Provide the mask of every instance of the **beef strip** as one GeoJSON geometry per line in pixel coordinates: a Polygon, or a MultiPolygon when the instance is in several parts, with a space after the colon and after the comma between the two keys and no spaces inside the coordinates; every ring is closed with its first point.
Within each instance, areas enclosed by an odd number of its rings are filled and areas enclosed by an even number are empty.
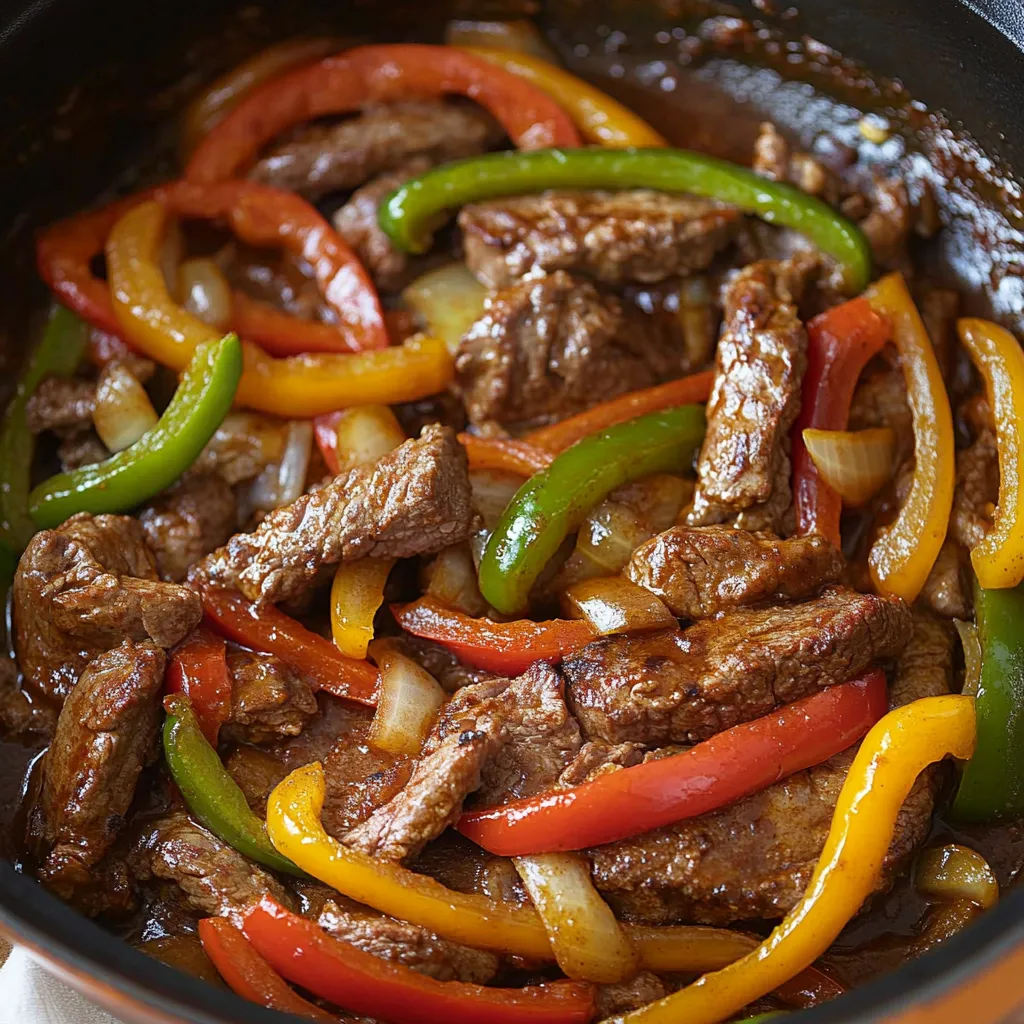
{"type": "Polygon", "coordinates": [[[733,608],[760,603],[770,598],[797,600],[813,595],[824,585],[838,581],[844,568],[843,556],[823,537],[813,536],[781,540],[769,534],[749,532],[722,526],[692,527],[678,525],[660,534],[635,550],[625,571],[629,579],[660,597],[676,617],[699,620],[733,608]]]}
{"type": "MultiPolygon", "coordinates": [[[[591,851],[594,881],[618,913],[631,920],[661,923],[685,921],[722,925],[738,920],[779,918],[789,911],[803,894],[829,831],[835,805],[855,752],[853,748],[816,767],[798,773],[724,809],[591,851]]],[[[888,704],[893,708],[925,696],[947,693],[952,683],[952,645],[948,627],[925,615],[915,614],[909,643],[902,645],[888,704]]],[[[935,792],[935,772],[923,773],[900,811],[880,888],[889,886],[894,873],[928,834],[935,792]]]]}
{"type": "Polygon", "coordinates": [[[47,431],[54,431],[66,436],[91,428],[96,392],[96,382],[79,378],[49,377],[41,381],[27,403],[26,416],[31,433],[37,434],[47,431]]]}
{"type": "Polygon", "coordinates": [[[30,844],[41,863],[37,873],[41,881],[65,900],[102,882],[93,872],[123,827],[143,765],[155,752],[161,715],[160,698],[166,657],[160,648],[148,642],[137,644],[129,639],[91,661],[62,707],[51,744],[43,761],[41,791],[30,818],[30,844]]]}
{"type": "Polygon", "coordinates": [[[208,473],[191,475],[143,508],[138,514],[147,542],[154,555],[161,578],[175,582],[184,582],[191,565],[227,541],[235,529],[237,512],[234,495],[228,483],[219,475],[208,473]]]}
{"type": "Polygon", "coordinates": [[[966,550],[971,550],[985,538],[992,526],[994,506],[998,498],[999,475],[997,446],[994,430],[985,414],[988,408],[975,415],[975,435],[972,444],[956,453],[956,481],[950,523],[950,535],[966,550]]]}
{"type": "Polygon", "coordinates": [[[684,631],[673,630],[600,638],[563,660],[567,700],[587,739],[602,739],[611,743],[636,742],[650,746],[695,742],[826,687],[855,677],[879,659],[896,655],[910,635],[910,615],[904,603],[834,587],[816,599],[803,604],[755,610],[737,610],[714,619],[703,620],[684,631]]]}
{"type": "Polygon", "coordinates": [[[606,984],[597,986],[595,993],[595,1019],[600,1021],[644,1007],[665,997],[670,992],[663,980],[649,971],[642,971],[629,981],[616,984],[606,984]]]}
{"type": "Polygon", "coordinates": [[[624,305],[617,297],[600,294],[593,285],[560,271],[541,278],[530,278],[489,296],[482,315],[462,339],[456,359],[457,380],[462,387],[469,421],[478,425],[490,421],[524,426],[559,419],[627,391],[639,389],[679,375],[685,370],[685,353],[680,334],[673,337],[658,329],[655,321],[624,305]]]}
{"type": "Polygon", "coordinates": [[[552,192],[499,199],[465,206],[457,219],[464,233],[466,264],[485,285],[494,288],[505,287],[534,271],[572,270],[612,285],[634,281],[652,283],[706,269],[716,254],[734,238],[743,220],[737,210],[712,201],[689,196],[642,190],[617,192],[552,192]]]}
{"type": "Polygon", "coordinates": [[[642,763],[645,759],[645,750],[643,745],[638,743],[611,744],[600,740],[584,743],[577,755],[562,772],[558,779],[558,785],[562,787],[574,787],[590,781],[599,776],[642,763]]]}
{"type": "Polygon", "coordinates": [[[715,378],[707,410],[708,425],[698,462],[698,480],[689,525],[708,525],[725,522],[750,530],[767,529],[782,535],[791,516],[789,434],[800,408],[800,388],[806,365],[807,336],[795,305],[812,262],[800,258],[782,262],[763,260],[744,268],[730,283],[724,293],[725,321],[717,352],[715,378]]]}
{"type": "Polygon", "coordinates": [[[298,736],[310,719],[318,713],[318,706],[311,687],[303,678],[275,656],[232,647],[227,654],[228,669],[232,684],[231,713],[221,732],[224,738],[238,742],[258,744],[270,742],[284,736],[298,736]]]}
{"type": "Polygon", "coordinates": [[[37,533],[20,560],[14,583],[14,610],[17,657],[28,684],[36,692],[52,700],[64,700],[91,658],[127,640],[151,640],[165,650],[177,644],[197,625],[202,615],[199,595],[186,587],[160,581],[140,523],[131,517],[80,513],[68,519],[59,529],[37,533]]]}
{"type": "Polygon", "coordinates": [[[71,472],[77,469],[103,461],[111,454],[93,429],[90,427],[76,432],[69,432],[61,441],[58,447],[57,455],[63,472],[71,472]]]}
{"type": "Polygon", "coordinates": [[[189,471],[189,475],[215,473],[231,486],[254,479],[268,466],[279,461],[283,455],[286,442],[287,422],[274,417],[248,412],[233,412],[226,416],[189,471]]]}
{"type": "Polygon", "coordinates": [[[939,615],[951,618],[967,619],[971,617],[973,601],[971,596],[970,571],[966,552],[951,538],[947,537],[926,580],[918,597],[918,601],[939,615]]]}
{"type": "Polygon", "coordinates": [[[275,602],[300,594],[314,582],[322,567],[367,556],[399,558],[434,552],[470,536],[474,521],[465,452],[449,428],[426,427],[418,440],[407,441],[374,464],[353,469],[324,486],[270,513],[252,534],[239,534],[192,569],[193,580],[240,591],[252,601],[275,602]]]}
{"type": "Polygon", "coordinates": [[[438,643],[406,634],[396,639],[402,652],[415,661],[435,678],[446,692],[453,693],[461,688],[493,678],[495,673],[464,664],[456,655],[438,643]]]}

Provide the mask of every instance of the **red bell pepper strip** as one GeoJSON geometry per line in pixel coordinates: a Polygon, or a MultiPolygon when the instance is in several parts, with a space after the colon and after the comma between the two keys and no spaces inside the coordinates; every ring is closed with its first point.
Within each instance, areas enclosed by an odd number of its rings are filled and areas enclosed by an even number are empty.
{"type": "Polygon", "coordinates": [[[391,606],[392,613],[400,626],[413,635],[438,642],[468,665],[509,675],[519,675],[537,661],[556,662],[593,640],[596,635],[585,620],[568,620],[495,622],[488,619],[476,619],[449,608],[432,598],[425,597],[409,604],[391,606]]]}
{"type": "Polygon", "coordinates": [[[229,639],[257,650],[275,655],[314,682],[317,689],[371,706],[375,705],[380,673],[369,662],[349,658],[342,654],[331,641],[307,629],[271,604],[259,609],[236,592],[203,587],[201,592],[206,619],[210,625],[229,639]]]}
{"type": "Polygon", "coordinates": [[[336,324],[313,321],[282,312],[272,305],[253,298],[241,291],[233,290],[231,304],[231,328],[242,337],[257,344],[270,355],[285,357],[309,353],[359,352],[360,337],[336,324]]]}
{"type": "Polygon", "coordinates": [[[368,104],[456,94],[468,96],[486,108],[500,122],[513,142],[521,149],[580,146],[580,137],[570,117],[556,102],[534,86],[472,54],[454,48],[419,44],[393,44],[356,47],[271,80],[255,89],[207,135],[194,152],[185,174],[192,181],[208,183],[243,175],[264,145],[292,126],[318,118],[357,111],[368,104]]]}
{"type": "Polygon", "coordinates": [[[886,713],[886,679],[878,669],[859,679],[835,686],[781,708],[760,719],[732,727],[678,755],[648,762],[598,777],[573,789],[551,792],[463,815],[456,828],[490,853],[507,856],[576,850],[613,842],[717,809],[762,789],[796,772],[822,762],[859,740],[886,713]]]}
{"type": "Polygon", "coordinates": [[[314,417],[314,436],[325,463],[329,471],[336,476],[341,471],[337,453],[338,442],[337,427],[339,421],[344,414],[342,410],[314,417]]]}
{"type": "Polygon", "coordinates": [[[340,1019],[298,995],[252,946],[238,928],[225,918],[200,919],[198,929],[203,948],[226,983],[239,996],[270,1009],[326,1024],[338,1024],[340,1019]]]}
{"type": "Polygon", "coordinates": [[[838,548],[840,544],[841,497],[820,476],[803,442],[803,429],[845,430],[856,384],[867,362],[880,351],[890,336],[890,324],[872,309],[867,299],[860,297],[828,310],[810,321],[807,328],[809,339],[807,370],[803,379],[801,412],[792,430],[793,487],[797,517],[797,531],[799,535],[818,534],[824,536],[838,548]]]}
{"type": "Polygon", "coordinates": [[[170,658],[165,679],[167,691],[171,693],[182,693],[187,697],[202,731],[208,742],[216,749],[220,727],[229,719],[231,708],[232,685],[227,666],[225,640],[201,625],[175,649],[170,658]]]}
{"type": "Polygon", "coordinates": [[[466,451],[470,468],[476,470],[490,470],[510,472],[528,477],[547,468],[553,459],[552,454],[525,441],[505,438],[485,438],[461,432],[458,439],[466,451]]]}
{"type": "Polygon", "coordinates": [[[245,913],[243,927],[247,939],[275,970],[299,986],[351,1011],[395,1024],[590,1024],[594,1011],[594,991],[590,985],[566,982],[515,989],[487,987],[455,981],[442,982],[395,963],[389,962],[327,935],[315,922],[288,911],[266,895],[245,913]]]}

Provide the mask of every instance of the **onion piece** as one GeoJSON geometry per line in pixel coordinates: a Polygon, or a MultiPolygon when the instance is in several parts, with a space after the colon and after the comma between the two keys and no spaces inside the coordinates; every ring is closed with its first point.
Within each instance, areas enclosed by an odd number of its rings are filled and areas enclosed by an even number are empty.
{"type": "Polygon", "coordinates": [[[179,220],[175,218],[168,218],[159,252],[161,272],[170,295],[176,301],[180,301],[178,272],[180,264],[184,258],[185,246],[184,235],[179,220]]]}
{"type": "Polygon", "coordinates": [[[406,436],[393,412],[386,405],[367,405],[344,410],[337,423],[337,455],[340,474],[360,466],[372,464],[405,441],[406,436]]]}
{"type": "Polygon", "coordinates": [[[185,260],[178,268],[177,281],[177,294],[183,307],[203,322],[219,329],[225,329],[230,323],[232,312],[231,289],[221,269],[213,260],[206,258],[185,260]]]}
{"type": "Polygon", "coordinates": [[[312,422],[307,420],[289,421],[286,431],[284,451],[278,463],[267,466],[252,483],[249,496],[252,508],[269,511],[295,501],[304,489],[312,451],[313,429],[312,422]]]}
{"type": "Polygon", "coordinates": [[[892,477],[896,443],[895,433],[891,428],[883,427],[856,431],[833,431],[808,428],[803,431],[803,438],[809,454],[823,480],[847,502],[856,505],[865,503],[892,477]]]}
{"type": "Polygon", "coordinates": [[[584,619],[600,635],[676,627],[677,621],[662,601],[649,591],[621,577],[607,577],[580,581],[562,592],[562,609],[568,617],[584,619]]]}
{"type": "Polygon", "coordinates": [[[546,929],[556,961],[563,972],[571,979],[607,984],[618,983],[634,976],[638,968],[638,954],[610,908],[594,887],[586,860],[578,854],[558,853],[513,858],[516,868],[546,929]]]}
{"type": "Polygon", "coordinates": [[[446,698],[445,692],[435,678],[417,663],[397,650],[394,644],[388,641],[374,641],[370,652],[380,671],[381,681],[376,710],[368,734],[368,741],[377,748],[397,754],[418,755],[446,698]]]}
{"type": "Polygon", "coordinates": [[[960,638],[965,660],[965,672],[962,693],[971,696],[976,696],[980,687],[983,655],[977,627],[974,623],[961,620],[954,619],[954,625],[960,638]]]}
{"type": "Polygon", "coordinates": [[[496,471],[474,470],[469,473],[474,508],[480,515],[487,529],[492,531],[514,495],[523,484],[523,478],[514,474],[496,471]]]}
{"type": "Polygon", "coordinates": [[[455,19],[447,23],[445,30],[445,43],[450,46],[484,47],[528,54],[552,63],[558,63],[557,56],[531,21],[524,19],[498,21],[455,19]]]}
{"type": "Polygon", "coordinates": [[[442,339],[453,353],[457,350],[462,338],[472,325],[482,314],[487,291],[462,263],[451,263],[424,274],[406,288],[402,295],[403,302],[418,315],[426,332],[442,339]]]}
{"type": "Polygon", "coordinates": [[[953,843],[926,849],[918,857],[915,873],[915,884],[918,891],[943,901],[970,900],[984,909],[994,906],[999,897],[999,887],[993,871],[982,855],[967,847],[953,843]]]}
{"type": "Polygon", "coordinates": [[[110,363],[102,370],[97,386],[93,418],[94,426],[103,444],[112,452],[120,451],[132,445],[158,422],[158,416],[143,385],[122,363],[110,363]]]}
{"type": "Polygon", "coordinates": [[[717,320],[707,279],[701,276],[695,276],[685,279],[679,290],[677,319],[683,336],[684,348],[688,365],[698,370],[707,364],[713,355],[717,330],[717,320]]]}
{"type": "Polygon", "coordinates": [[[474,617],[484,616],[489,608],[479,589],[477,571],[468,543],[461,543],[444,549],[428,564],[424,571],[423,585],[426,593],[452,608],[474,617]]]}

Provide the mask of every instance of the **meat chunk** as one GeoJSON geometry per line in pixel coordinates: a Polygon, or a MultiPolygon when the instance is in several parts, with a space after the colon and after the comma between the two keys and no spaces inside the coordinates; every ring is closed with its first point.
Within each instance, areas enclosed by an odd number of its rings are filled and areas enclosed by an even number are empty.
{"type": "Polygon", "coordinates": [[[55,727],[57,715],[52,705],[40,699],[35,699],[21,686],[19,669],[15,660],[8,656],[0,656],[0,725],[6,731],[16,734],[28,734],[33,733],[51,736],[55,727]]]}
{"type": "Polygon", "coordinates": [[[309,720],[318,713],[318,706],[310,685],[276,656],[234,648],[228,651],[227,661],[232,683],[231,714],[222,734],[228,739],[255,744],[270,742],[281,737],[298,735],[309,720]]]}
{"type": "Polygon", "coordinates": [[[640,546],[631,557],[626,573],[629,579],[660,597],[678,618],[702,619],[732,608],[756,604],[773,597],[796,600],[810,596],[826,584],[838,581],[844,568],[843,557],[824,537],[814,536],[781,540],[767,533],[754,533],[721,526],[689,527],[677,525],[640,546]]]}
{"type": "Polygon", "coordinates": [[[144,534],[155,559],[161,578],[175,582],[184,582],[191,565],[227,541],[235,528],[237,512],[234,496],[230,487],[220,476],[213,474],[196,474],[188,477],[139,512],[144,534]]]}
{"type": "Polygon", "coordinates": [[[402,653],[411,658],[433,676],[447,693],[453,693],[461,688],[493,678],[495,673],[464,664],[450,651],[438,643],[406,634],[397,639],[402,653]]]}
{"type": "Polygon", "coordinates": [[[197,625],[202,615],[199,595],[185,587],[160,581],[140,524],[132,517],[80,513],[67,520],[59,529],[37,533],[20,560],[14,583],[14,609],[17,657],[30,688],[51,700],[64,700],[91,658],[120,644],[124,639],[149,640],[166,650],[180,641],[197,625]]]}
{"type": "Polygon", "coordinates": [[[254,479],[269,465],[279,462],[284,453],[286,442],[287,422],[277,418],[256,413],[234,412],[226,416],[189,471],[189,475],[216,474],[231,486],[254,479]]]}
{"type": "Polygon", "coordinates": [[[855,677],[879,659],[896,655],[910,636],[910,613],[903,603],[835,587],[809,603],[758,610],[738,610],[715,619],[704,620],[683,631],[674,630],[601,638],[563,661],[568,703],[580,723],[585,738],[617,743],[636,742],[651,746],[695,742],[826,687],[855,677]]]}
{"type": "Polygon", "coordinates": [[[26,409],[27,422],[32,433],[37,434],[47,431],[54,431],[63,434],[74,433],[91,428],[93,411],[95,406],[96,382],[78,378],[48,377],[43,380],[29,400],[26,409]]]}
{"type": "Polygon", "coordinates": [[[698,480],[689,525],[707,525],[725,522],[750,530],[767,529],[782,535],[791,513],[789,434],[800,408],[800,388],[806,365],[807,336],[795,306],[812,263],[800,258],[782,262],[763,260],[746,267],[731,281],[724,294],[725,321],[717,352],[715,378],[707,410],[708,425],[698,463],[698,480]]]}
{"type": "Polygon", "coordinates": [[[970,617],[972,608],[970,577],[965,551],[954,541],[947,537],[919,595],[919,601],[938,615],[950,618],[966,619],[970,617]]]}
{"type": "Polygon", "coordinates": [[[484,313],[463,338],[456,359],[457,378],[463,390],[468,417],[472,423],[533,424],[562,418],[626,391],[646,387],[684,372],[685,352],[680,338],[664,338],[652,319],[625,309],[619,298],[600,294],[591,283],[574,280],[568,273],[557,272],[541,278],[524,280],[487,298],[484,313]]]}
{"type": "Polygon", "coordinates": [[[41,792],[30,819],[30,842],[41,863],[37,873],[42,882],[67,901],[98,883],[94,870],[111,846],[124,823],[143,766],[155,751],[160,719],[160,696],[166,659],[162,650],[149,642],[136,644],[130,639],[93,659],[63,705],[51,744],[43,762],[41,792]]]}
{"type": "Polygon", "coordinates": [[[642,1008],[665,997],[669,991],[663,981],[656,975],[649,971],[643,971],[627,982],[601,985],[597,987],[595,995],[596,1019],[601,1020],[642,1008]]]}
{"type": "Polygon", "coordinates": [[[737,210],[712,201],[689,196],[639,190],[618,192],[556,192],[505,198],[466,206],[459,215],[468,266],[485,285],[495,288],[505,287],[534,271],[571,270],[610,284],[633,282],[652,283],[707,268],[716,254],[734,238],[743,220],[737,210]]]}
{"type": "Polygon", "coordinates": [[[994,431],[988,427],[983,427],[969,446],[956,454],[956,481],[950,523],[950,534],[965,550],[971,550],[984,539],[992,527],[994,507],[998,497],[999,476],[997,447],[994,431]]]}
{"type": "Polygon", "coordinates": [[[816,158],[805,152],[791,150],[788,142],[771,122],[762,122],[754,147],[752,169],[761,176],[777,181],[790,182],[808,194],[820,197],[831,203],[835,203],[841,195],[841,183],[836,175],[816,158]]]}
{"type": "Polygon", "coordinates": [[[599,740],[585,743],[577,755],[559,776],[558,785],[562,787],[574,787],[590,781],[599,776],[626,767],[632,767],[645,761],[645,750],[642,744],[630,743],[612,744],[599,740]]]}
{"type": "MultiPolygon", "coordinates": [[[[855,752],[851,749],[814,768],[802,771],[725,809],[591,851],[594,881],[615,909],[629,919],[658,923],[689,921],[720,925],[739,920],[783,917],[802,896],[827,836],[836,802],[855,752]]],[[[952,646],[948,628],[927,616],[916,615],[910,640],[901,650],[889,702],[893,708],[924,696],[947,693],[952,683],[952,646]]],[[[886,859],[886,874],[879,887],[888,887],[894,872],[928,835],[935,790],[935,773],[927,772],[920,777],[899,814],[894,838],[886,859]]]]}
{"type": "Polygon", "coordinates": [[[399,558],[431,553],[469,537],[474,521],[466,457],[452,430],[433,426],[425,428],[419,439],[406,442],[373,465],[355,468],[324,486],[268,514],[254,533],[237,535],[195,567],[193,577],[202,583],[240,591],[252,601],[277,602],[303,592],[316,578],[322,567],[367,556],[399,558]]]}
{"type": "Polygon", "coordinates": [[[69,432],[61,441],[56,452],[63,472],[71,472],[77,469],[103,461],[111,454],[92,428],[88,428],[74,432],[69,432]]]}

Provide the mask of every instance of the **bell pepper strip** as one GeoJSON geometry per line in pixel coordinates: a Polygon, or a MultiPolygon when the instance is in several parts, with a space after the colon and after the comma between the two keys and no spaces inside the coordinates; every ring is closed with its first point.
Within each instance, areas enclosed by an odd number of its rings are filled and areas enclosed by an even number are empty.
{"type": "Polygon", "coordinates": [[[326,934],[316,922],[288,911],[268,895],[245,912],[243,929],[250,943],[277,971],[297,985],[355,1013],[395,1024],[589,1024],[594,1014],[594,987],[584,983],[560,982],[522,988],[495,988],[457,981],[441,981],[416,972],[402,964],[390,962],[326,934]]]}
{"type": "Polygon", "coordinates": [[[427,596],[409,604],[390,606],[396,621],[407,632],[439,643],[468,665],[502,674],[518,675],[537,661],[556,662],[595,639],[596,634],[584,620],[550,620],[542,623],[526,619],[509,622],[495,622],[488,619],[476,619],[448,607],[431,597],[427,596]]]}
{"type": "Polygon", "coordinates": [[[1024,579],[1024,352],[1016,338],[1007,330],[991,322],[978,319],[960,319],[957,325],[960,339],[983,379],[995,423],[999,465],[999,494],[991,532],[971,551],[971,561],[981,587],[991,589],[1015,587],[1024,579]]]}
{"type": "Polygon", "coordinates": [[[1017,818],[1024,812],[1024,640],[1020,626],[1024,619],[1024,585],[1009,589],[984,589],[976,585],[973,599],[981,648],[981,670],[976,702],[977,726],[977,749],[964,770],[952,809],[955,816],[963,820],[984,822],[998,818],[1017,818]]]}
{"type": "Polygon", "coordinates": [[[355,112],[369,104],[461,94],[484,106],[501,124],[516,146],[524,150],[551,146],[572,147],[581,143],[571,117],[539,88],[477,56],[455,48],[418,44],[360,46],[283,75],[255,89],[204,138],[189,161],[185,175],[192,181],[207,183],[243,176],[266,143],[293,126],[322,117],[355,112]]]}
{"type": "Polygon", "coordinates": [[[417,253],[428,250],[433,231],[452,209],[480,200],[557,189],[604,189],[647,188],[667,192],[683,192],[721,200],[773,223],[799,231],[841,264],[849,293],[860,293],[871,277],[871,250],[861,230],[826,204],[789,184],[765,180],[750,170],[707,155],[680,149],[631,149],[583,148],[575,150],[550,149],[527,153],[501,152],[460,160],[438,167],[402,185],[381,204],[378,216],[380,226],[400,250],[417,253]]]}
{"type": "Polygon", "coordinates": [[[285,357],[310,353],[338,353],[362,351],[361,338],[352,331],[344,329],[336,324],[317,322],[282,312],[270,304],[253,298],[241,291],[235,289],[232,293],[231,327],[239,336],[257,344],[265,352],[273,356],[285,357]]]}
{"type": "Polygon", "coordinates": [[[687,405],[634,419],[588,436],[556,457],[549,467],[526,482],[512,499],[488,540],[479,568],[480,591],[491,606],[504,614],[514,614],[526,607],[532,585],[564,540],[579,524],[583,517],[615,488],[631,480],[657,473],[677,473],[689,467],[704,434],[705,421],[703,407],[687,405]]]}
{"type": "Polygon", "coordinates": [[[77,315],[57,304],[53,309],[42,337],[29,356],[20,377],[14,394],[8,402],[0,429],[0,544],[9,554],[8,562],[20,554],[36,531],[36,526],[29,514],[29,498],[32,462],[35,450],[35,437],[29,429],[27,419],[28,402],[42,380],[49,376],[67,377],[73,374],[80,364],[87,345],[87,327],[77,315]]]}
{"type": "Polygon", "coordinates": [[[796,772],[819,764],[853,744],[886,712],[886,685],[884,673],[876,670],[862,678],[823,690],[756,720],[730,728],[682,753],[602,775],[577,787],[551,792],[463,815],[456,826],[462,834],[495,855],[509,856],[578,850],[624,839],[720,808],[764,788],[796,772]]]}
{"type": "Polygon", "coordinates": [[[552,460],[552,454],[525,441],[505,438],[485,438],[466,433],[459,433],[458,438],[466,451],[470,468],[474,470],[508,472],[528,477],[547,468],[552,460]]]}
{"type": "Polygon", "coordinates": [[[332,635],[335,645],[344,656],[354,659],[366,659],[368,645],[374,636],[374,618],[383,601],[385,584],[396,559],[365,557],[352,562],[339,564],[332,584],[331,595],[331,621],[332,635]]]}
{"type": "Polygon", "coordinates": [[[839,549],[842,499],[820,476],[803,440],[803,431],[810,428],[839,431],[847,428],[850,406],[857,381],[867,362],[882,349],[889,337],[889,323],[873,310],[866,298],[859,297],[816,316],[808,324],[808,365],[803,379],[801,410],[791,434],[792,450],[793,489],[799,535],[821,534],[839,549]]]}
{"type": "Polygon", "coordinates": [[[865,295],[875,311],[890,320],[893,338],[902,365],[914,430],[915,462],[910,491],[894,522],[882,530],[870,549],[868,561],[872,579],[878,592],[913,602],[927,578],[945,540],[953,498],[955,467],[953,422],[948,395],[930,339],[901,274],[895,272],[874,283],[865,295]]]}
{"type": "Polygon", "coordinates": [[[201,919],[198,924],[198,932],[204,950],[228,986],[238,995],[254,1003],[285,1013],[324,1024],[339,1024],[339,1018],[299,996],[253,947],[238,928],[224,917],[201,919]]]}
{"type": "Polygon", "coordinates": [[[166,691],[171,694],[181,693],[188,698],[197,721],[208,742],[216,748],[221,725],[228,720],[231,710],[232,684],[228,671],[225,639],[200,626],[173,651],[169,660],[165,679],[166,691]]]}
{"type": "Polygon", "coordinates": [[[105,461],[56,475],[35,488],[29,496],[29,508],[33,521],[42,529],[54,528],[80,510],[94,514],[127,512],[171,485],[194,462],[230,409],[242,370],[241,348],[235,335],[228,335],[218,342],[197,347],[172,399],[155,426],[133,444],[105,461]]]}
{"type": "Polygon", "coordinates": [[[180,693],[165,697],[164,706],[167,713],[163,730],[163,749],[168,768],[189,809],[201,824],[238,851],[268,868],[304,878],[304,873],[275,849],[268,838],[264,824],[251,810],[243,794],[204,735],[188,699],[180,693]]]}
{"type": "Polygon", "coordinates": [[[329,471],[336,476],[340,471],[337,449],[338,445],[337,426],[344,412],[336,411],[319,415],[314,420],[314,436],[320,452],[329,471]]]}
{"type": "Polygon", "coordinates": [[[641,118],[600,90],[538,56],[487,47],[465,46],[460,48],[498,66],[535,86],[553,99],[570,114],[585,140],[603,146],[616,148],[633,147],[663,147],[668,145],[667,141],[641,118]]]}
{"type": "Polygon", "coordinates": [[[824,952],[873,891],[881,875],[898,814],[920,771],[948,755],[963,759],[971,756],[975,743],[974,700],[961,694],[923,698],[890,712],[874,726],[861,745],[841,790],[826,843],[803,898],[757,950],[723,969],[703,976],[687,988],[637,1011],[612,1019],[618,1024],[717,1024],[802,970],[824,952]]]}

